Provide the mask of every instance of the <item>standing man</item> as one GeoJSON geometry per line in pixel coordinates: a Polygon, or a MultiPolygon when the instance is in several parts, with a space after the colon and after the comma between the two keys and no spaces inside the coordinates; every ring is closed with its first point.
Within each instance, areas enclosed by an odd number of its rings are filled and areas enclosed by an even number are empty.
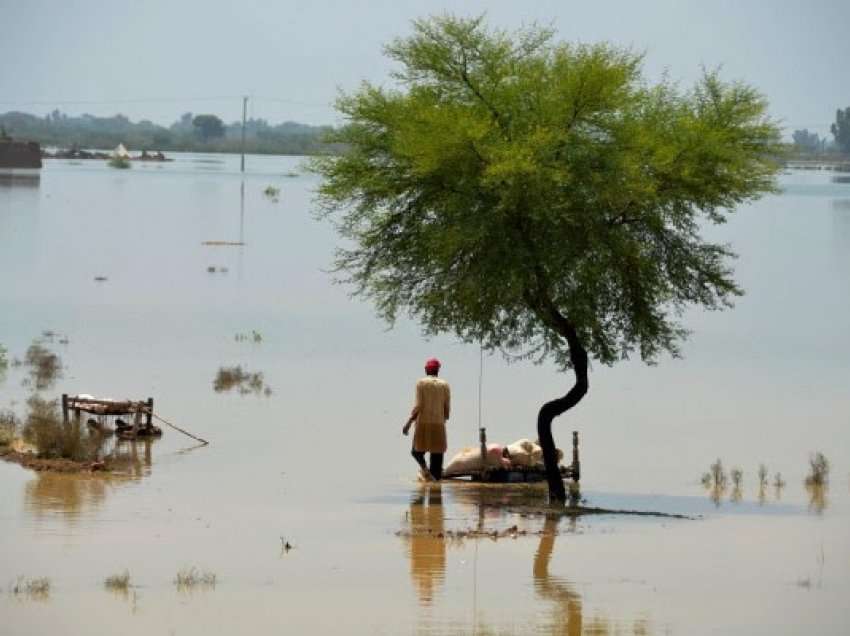
{"type": "Polygon", "coordinates": [[[411,425],[415,421],[416,425],[411,453],[421,469],[420,474],[426,480],[440,480],[442,473],[443,456],[447,448],[447,443],[445,423],[450,414],[450,389],[447,382],[437,377],[441,366],[439,360],[432,358],[425,362],[426,377],[417,381],[415,404],[402,431],[407,436],[411,425]],[[426,452],[430,454],[430,468],[426,465],[424,457],[426,452]]]}

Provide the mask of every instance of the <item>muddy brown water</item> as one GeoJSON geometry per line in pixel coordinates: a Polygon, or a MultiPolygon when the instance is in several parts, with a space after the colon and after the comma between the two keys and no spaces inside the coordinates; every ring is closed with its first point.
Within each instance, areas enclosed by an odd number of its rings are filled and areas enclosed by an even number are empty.
{"type": "MultiPolygon", "coordinates": [[[[243,187],[236,157],[186,155],[171,163],[115,171],[98,162],[46,161],[39,181],[0,180],[0,341],[17,358],[47,329],[68,338],[48,346],[62,358],[62,375],[42,396],[81,392],[124,398],[154,397],[158,413],[212,442],[204,448],[166,427],[163,439],[120,446],[120,470],[108,477],[37,474],[0,461],[0,611],[3,634],[81,633],[174,634],[291,633],[846,634],[850,626],[850,445],[848,439],[850,344],[850,186],[809,171],[782,176],[783,193],[742,208],[711,236],[731,242],[741,256],[734,266],[747,293],[731,312],[691,312],[683,319],[693,333],[680,360],[593,368],[589,397],[554,429],[563,446],[574,428],[581,432],[584,488],[589,505],[687,514],[696,521],[588,516],[572,521],[510,512],[543,500],[541,487],[420,486],[401,431],[423,360],[436,354],[453,389],[454,410],[449,430],[452,451],[477,440],[479,351],[448,338],[425,340],[407,320],[388,332],[365,303],[352,300],[326,274],[337,239],[330,227],[311,218],[312,176],[284,177],[299,166],[298,158],[250,157],[243,187]],[[273,394],[213,391],[218,368],[239,366],[262,374],[273,394]],[[698,480],[716,458],[744,472],[742,491],[707,492],[698,480]],[[811,492],[803,484],[811,451],[825,452],[833,466],[827,491],[811,492]],[[174,577],[185,566],[216,573],[215,588],[176,589],[174,577]],[[12,593],[17,576],[51,578],[46,598],[12,593]],[[448,536],[470,529],[500,532],[514,525],[525,534],[493,540],[448,536]],[[125,595],[106,591],[103,579],[128,569],[133,585],[125,595]],[[760,494],[756,475],[760,462],[768,466],[771,484],[760,494]],[[262,193],[268,185],[282,189],[277,203],[262,193]],[[771,485],[777,470],[788,484],[779,493],[771,485]],[[244,247],[201,245],[206,241],[244,242],[244,247]],[[262,341],[235,337],[257,331],[262,341]]],[[[535,407],[567,386],[554,369],[485,358],[481,415],[492,441],[534,437],[535,407]]],[[[0,406],[23,412],[28,370],[10,367],[0,380],[0,406]]]]}

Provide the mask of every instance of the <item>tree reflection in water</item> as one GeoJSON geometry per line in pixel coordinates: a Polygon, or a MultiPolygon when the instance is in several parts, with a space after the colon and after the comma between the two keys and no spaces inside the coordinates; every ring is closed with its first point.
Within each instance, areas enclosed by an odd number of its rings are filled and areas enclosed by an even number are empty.
{"type": "MultiPolygon", "coordinates": [[[[413,493],[407,515],[409,528],[401,535],[406,542],[412,580],[420,605],[432,608],[439,587],[445,583],[445,572],[448,548],[463,548],[469,541],[512,540],[504,535],[504,526],[518,520],[510,510],[512,505],[539,504],[545,497],[545,490],[522,485],[502,486],[471,484],[453,484],[449,495],[453,503],[468,508],[475,520],[471,527],[447,529],[443,497],[444,486],[423,486],[413,493]]],[[[539,536],[539,543],[533,559],[533,588],[537,597],[553,605],[535,631],[541,633],[565,635],[625,633],[648,634],[652,632],[651,624],[644,619],[637,619],[628,627],[599,615],[585,618],[582,597],[568,580],[549,574],[549,570],[557,536],[576,532],[576,517],[566,517],[565,526],[559,527],[565,516],[560,514],[548,514],[543,517],[543,526],[530,532],[539,536]]],[[[502,633],[502,629],[495,629],[474,609],[474,634],[502,633]]],[[[536,526],[536,516],[526,516],[521,520],[536,526]]],[[[460,627],[458,633],[466,633],[471,626],[460,627]]]]}
{"type": "Polygon", "coordinates": [[[112,440],[109,449],[105,440],[100,456],[109,455],[110,472],[95,474],[64,474],[48,472],[37,473],[37,477],[25,484],[25,504],[27,511],[39,517],[58,513],[70,520],[74,520],[83,514],[100,507],[103,503],[110,489],[131,482],[136,482],[149,475],[152,469],[152,447],[157,440],[148,438],[137,440],[112,440]]]}

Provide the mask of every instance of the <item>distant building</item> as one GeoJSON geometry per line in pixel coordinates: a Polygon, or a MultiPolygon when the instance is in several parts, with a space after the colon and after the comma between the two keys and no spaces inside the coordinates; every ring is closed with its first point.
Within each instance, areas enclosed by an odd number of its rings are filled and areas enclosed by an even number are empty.
{"type": "Polygon", "coordinates": [[[7,135],[5,129],[0,129],[0,173],[7,174],[26,174],[31,173],[36,174],[42,166],[42,162],[40,145],[36,142],[30,142],[16,141],[7,135]]]}

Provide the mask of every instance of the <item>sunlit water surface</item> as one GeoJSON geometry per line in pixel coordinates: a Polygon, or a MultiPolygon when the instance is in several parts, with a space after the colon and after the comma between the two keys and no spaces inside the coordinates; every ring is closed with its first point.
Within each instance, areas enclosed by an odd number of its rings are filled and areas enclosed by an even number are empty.
{"type": "MultiPolygon", "coordinates": [[[[824,171],[783,175],[784,192],[743,208],[709,235],[734,245],[737,276],[747,293],[730,312],[691,312],[683,318],[693,333],[680,360],[665,359],[652,368],[635,361],[592,370],[590,395],[556,426],[556,438],[566,445],[572,429],[581,431],[584,493],[591,505],[683,513],[694,520],[601,516],[572,522],[513,514],[511,503],[543,501],[543,489],[453,485],[429,489],[416,484],[407,440],[400,433],[424,359],[437,354],[454,391],[449,452],[477,441],[479,350],[446,337],[425,341],[414,323],[402,321],[390,331],[327,274],[337,240],[330,224],[313,219],[314,177],[300,173],[298,158],[249,157],[243,180],[238,157],[184,154],[171,163],[112,170],[100,162],[47,161],[39,181],[0,180],[0,342],[17,358],[45,329],[58,332],[50,346],[63,358],[63,376],[42,395],[80,392],[138,399],[153,396],[161,416],[213,442],[202,448],[170,428],[153,444],[124,445],[122,473],[105,478],[37,474],[0,461],[0,633],[13,634],[409,633],[846,634],[850,629],[850,392],[850,186],[824,171]],[[236,365],[262,374],[271,396],[212,390],[218,367],[236,365]],[[698,480],[716,458],[744,470],[743,489],[709,495],[698,480]],[[823,450],[833,467],[827,491],[810,493],[803,485],[810,454],[823,450]],[[192,566],[216,573],[216,586],[180,591],[173,582],[179,569],[192,566]],[[12,593],[16,576],[51,578],[47,598],[12,593]],[[450,530],[503,531],[517,524],[517,538],[445,539],[450,530]],[[788,484],[758,492],[756,470],[762,462],[788,484]],[[103,579],[127,569],[134,585],[126,594],[106,591],[103,579]],[[203,241],[244,241],[244,247],[203,246],[203,241]],[[269,184],[282,190],[277,201],[262,193],[269,184]],[[236,340],[256,329],[263,342],[236,340]]],[[[533,437],[536,408],[565,390],[570,380],[548,365],[507,364],[485,356],[481,416],[491,441],[533,437]]],[[[11,367],[0,381],[0,407],[24,411],[26,369],[11,367]]]]}

